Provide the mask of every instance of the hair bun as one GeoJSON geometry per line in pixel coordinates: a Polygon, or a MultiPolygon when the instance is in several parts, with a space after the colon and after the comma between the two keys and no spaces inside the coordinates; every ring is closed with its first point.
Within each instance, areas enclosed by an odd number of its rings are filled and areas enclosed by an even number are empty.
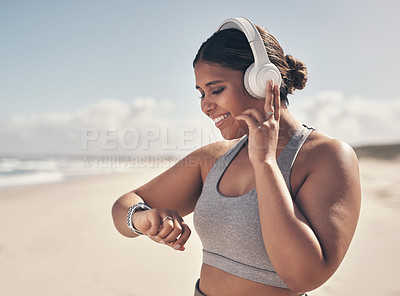
{"type": "Polygon", "coordinates": [[[305,63],[300,60],[297,59],[290,55],[286,55],[285,58],[286,62],[288,65],[288,70],[286,74],[286,80],[285,82],[288,88],[288,93],[292,93],[295,89],[303,89],[305,86],[308,79],[307,74],[307,69],[305,63]]]}

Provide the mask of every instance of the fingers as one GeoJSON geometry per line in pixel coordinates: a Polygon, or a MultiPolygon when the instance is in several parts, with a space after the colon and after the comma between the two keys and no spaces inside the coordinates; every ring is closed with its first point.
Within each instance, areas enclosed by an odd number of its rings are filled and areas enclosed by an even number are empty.
{"type": "Polygon", "coordinates": [[[248,115],[254,119],[256,121],[260,123],[265,121],[265,116],[262,115],[259,110],[255,109],[247,109],[241,114],[248,115]]]}
{"type": "Polygon", "coordinates": [[[279,121],[280,115],[280,108],[281,104],[280,95],[280,90],[278,85],[275,85],[273,88],[273,95],[274,99],[273,101],[274,113],[274,117],[276,121],[279,121]]]}
{"type": "Polygon", "coordinates": [[[240,115],[235,118],[238,120],[242,120],[246,122],[249,127],[250,130],[255,129],[260,126],[263,122],[265,122],[270,119],[273,118],[272,114],[266,113],[265,115],[261,114],[259,110],[255,109],[247,109],[240,115]]]}
{"type": "Polygon", "coordinates": [[[265,117],[256,109],[247,109],[240,115],[235,118],[238,120],[242,120],[246,122],[246,123],[249,127],[249,129],[253,129],[257,128],[260,124],[261,123],[265,121],[265,117]]]}
{"type": "Polygon", "coordinates": [[[264,107],[264,111],[266,114],[269,110],[270,111],[274,112],[273,99],[273,81],[271,80],[269,80],[267,84],[266,90],[266,94],[264,107]]]}
{"type": "Polygon", "coordinates": [[[181,225],[182,225],[182,229],[180,237],[174,242],[172,247],[176,250],[181,250],[182,252],[185,248],[184,246],[189,238],[191,234],[191,231],[187,224],[182,220],[181,225]]]}
{"type": "Polygon", "coordinates": [[[272,80],[269,80],[267,86],[266,90],[267,89],[265,102],[264,107],[264,111],[266,115],[272,117],[271,115],[273,114],[276,121],[277,119],[278,121],[280,114],[280,92],[279,87],[278,85],[274,85],[272,80]]]}
{"type": "Polygon", "coordinates": [[[253,129],[257,127],[262,123],[272,118],[278,121],[280,116],[280,90],[278,85],[274,85],[272,80],[268,81],[266,96],[264,106],[264,114],[262,114],[256,109],[250,109],[246,110],[240,115],[236,117],[236,119],[245,121],[249,127],[249,129],[253,129]]]}
{"type": "Polygon", "coordinates": [[[172,218],[170,219],[165,219],[161,226],[159,231],[156,236],[163,240],[166,243],[170,243],[174,241],[181,233],[182,231],[182,227],[177,218],[173,218],[170,216],[166,216],[172,218]]]}
{"type": "Polygon", "coordinates": [[[148,231],[144,232],[146,235],[151,236],[156,236],[158,233],[161,226],[161,223],[162,221],[158,212],[154,209],[146,211],[148,213],[147,218],[150,223],[150,227],[148,231]]]}
{"type": "Polygon", "coordinates": [[[191,230],[179,215],[176,211],[156,210],[153,214],[149,215],[149,220],[151,220],[151,225],[150,229],[146,234],[153,240],[159,243],[168,245],[176,250],[180,250],[181,251],[185,250],[185,246],[184,246],[191,234],[191,230]]]}

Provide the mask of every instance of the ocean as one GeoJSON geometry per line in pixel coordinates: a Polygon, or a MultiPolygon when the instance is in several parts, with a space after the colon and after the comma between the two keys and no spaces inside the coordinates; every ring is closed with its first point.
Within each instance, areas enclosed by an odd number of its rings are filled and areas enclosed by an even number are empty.
{"type": "Polygon", "coordinates": [[[179,159],[167,156],[28,156],[22,156],[14,157],[6,156],[0,158],[0,189],[10,187],[47,183],[58,182],[70,179],[93,175],[106,174],[116,172],[127,172],[139,169],[161,167],[168,168],[179,159]]]}

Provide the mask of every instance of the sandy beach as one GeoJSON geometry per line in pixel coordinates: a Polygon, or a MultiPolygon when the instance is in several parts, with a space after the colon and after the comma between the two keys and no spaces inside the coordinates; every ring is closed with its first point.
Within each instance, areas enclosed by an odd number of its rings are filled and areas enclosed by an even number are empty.
{"type": "MultiPolygon", "coordinates": [[[[111,207],[116,198],[149,180],[164,169],[146,168],[129,173],[97,176],[57,183],[5,189],[0,190],[0,294],[16,296],[23,295],[87,295],[140,296],[167,295],[186,296],[193,295],[193,286],[198,277],[201,260],[201,246],[199,238],[193,233],[184,252],[179,252],[153,242],[146,238],[128,239],[120,235],[114,228],[111,217],[111,207]]],[[[363,192],[362,210],[358,227],[353,241],[345,259],[337,272],[326,284],[308,294],[313,296],[336,295],[400,295],[400,288],[397,282],[400,277],[398,266],[400,262],[400,195],[399,180],[400,160],[379,160],[362,158],[360,162],[363,192]]],[[[185,220],[192,226],[192,217],[188,216],[185,220]]]]}

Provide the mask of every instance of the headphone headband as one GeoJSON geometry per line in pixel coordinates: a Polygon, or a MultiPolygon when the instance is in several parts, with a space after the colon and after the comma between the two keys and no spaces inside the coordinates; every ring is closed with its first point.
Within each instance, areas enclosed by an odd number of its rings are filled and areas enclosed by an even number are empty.
{"type": "Polygon", "coordinates": [[[253,23],[247,19],[243,17],[238,17],[236,18],[229,18],[224,21],[219,27],[218,31],[229,29],[236,29],[242,31],[245,35],[248,41],[252,51],[253,55],[255,61],[254,62],[255,66],[262,64],[271,64],[266,50],[263,41],[259,32],[253,23]]]}
{"type": "Polygon", "coordinates": [[[217,32],[226,29],[236,29],[244,33],[247,39],[253,54],[254,62],[246,70],[244,74],[244,85],[248,93],[255,98],[260,99],[265,99],[266,89],[268,81],[272,80],[274,84],[281,85],[282,79],[279,69],[270,61],[263,41],[259,32],[254,24],[247,19],[242,17],[230,18],[225,20],[219,27],[217,32]]]}

